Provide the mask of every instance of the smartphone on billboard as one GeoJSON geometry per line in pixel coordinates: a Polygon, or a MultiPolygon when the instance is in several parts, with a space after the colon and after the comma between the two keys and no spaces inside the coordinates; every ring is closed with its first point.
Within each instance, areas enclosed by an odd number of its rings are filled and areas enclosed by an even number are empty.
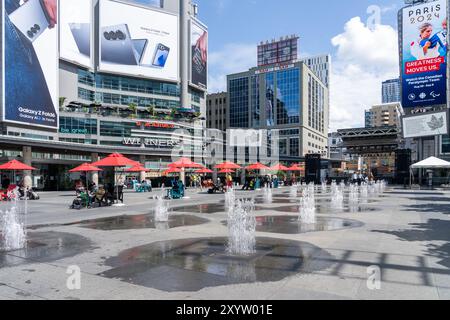
{"type": "Polygon", "coordinates": [[[80,53],[86,56],[90,57],[91,53],[91,47],[90,43],[91,39],[91,24],[89,23],[69,23],[69,26],[77,46],[80,53]]]}
{"type": "Polygon", "coordinates": [[[168,58],[170,52],[170,48],[160,43],[161,44],[158,44],[156,48],[155,53],[152,64],[154,67],[163,68],[164,68],[168,58]]]}
{"type": "Polygon", "coordinates": [[[136,53],[136,58],[141,64],[147,47],[148,40],[146,39],[134,39],[132,40],[134,49],[136,53]]]}
{"type": "Polygon", "coordinates": [[[26,2],[16,10],[9,15],[10,20],[15,26],[29,41],[33,42],[38,39],[41,34],[48,28],[49,24],[49,20],[46,13],[42,0],[29,0],[26,2]]]}
{"type": "Polygon", "coordinates": [[[101,58],[102,62],[126,65],[140,65],[140,57],[137,56],[137,52],[135,48],[129,32],[128,25],[124,24],[112,26],[103,27],[101,31],[101,58]]]}

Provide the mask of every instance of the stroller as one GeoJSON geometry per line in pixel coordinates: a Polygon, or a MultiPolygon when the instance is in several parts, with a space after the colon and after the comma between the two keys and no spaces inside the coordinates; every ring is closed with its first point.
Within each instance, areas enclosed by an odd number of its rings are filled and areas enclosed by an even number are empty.
{"type": "Polygon", "coordinates": [[[89,194],[85,193],[80,193],[73,201],[71,207],[70,205],[70,209],[80,210],[84,208],[88,208],[88,210],[91,206],[91,203],[89,194]]]}

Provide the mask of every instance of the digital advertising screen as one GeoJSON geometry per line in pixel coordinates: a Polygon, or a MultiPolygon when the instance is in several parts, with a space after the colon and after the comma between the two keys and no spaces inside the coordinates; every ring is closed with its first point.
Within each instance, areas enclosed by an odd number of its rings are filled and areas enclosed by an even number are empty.
{"type": "Polygon", "coordinates": [[[92,0],[79,0],[75,1],[71,0],[59,0],[60,20],[59,29],[60,27],[60,58],[89,68],[93,68],[92,49],[92,15],[93,11],[92,0]]]}
{"type": "Polygon", "coordinates": [[[100,0],[100,13],[99,44],[100,48],[99,69],[105,72],[113,72],[127,75],[136,76],[172,81],[177,81],[179,72],[179,30],[178,17],[171,14],[108,0],[100,0]]]}
{"type": "Polygon", "coordinates": [[[427,3],[402,9],[403,30],[402,49],[403,60],[402,63],[402,102],[403,108],[410,108],[446,104],[447,58],[447,5],[446,0],[439,0],[427,3]]]}
{"type": "Polygon", "coordinates": [[[59,64],[58,47],[58,0],[29,0],[25,2],[17,0],[4,0],[3,35],[4,44],[3,75],[3,120],[9,122],[58,129],[58,68],[59,64]]]}
{"type": "Polygon", "coordinates": [[[442,111],[440,112],[428,113],[421,115],[416,115],[403,118],[403,132],[404,138],[414,138],[431,136],[446,135],[448,134],[448,111],[442,111]]]}
{"type": "Polygon", "coordinates": [[[207,89],[208,64],[208,33],[207,29],[196,22],[192,20],[191,27],[191,55],[192,61],[191,80],[192,84],[207,89]]]}

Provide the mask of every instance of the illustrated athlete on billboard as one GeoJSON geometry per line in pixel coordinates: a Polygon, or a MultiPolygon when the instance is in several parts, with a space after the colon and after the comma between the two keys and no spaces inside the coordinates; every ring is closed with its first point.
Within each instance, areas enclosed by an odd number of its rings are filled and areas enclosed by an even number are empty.
{"type": "Polygon", "coordinates": [[[13,0],[5,0],[5,20],[4,24],[5,48],[5,69],[4,120],[57,128],[57,113],[54,101],[56,93],[50,91],[45,76],[50,76],[57,71],[57,59],[55,59],[55,70],[44,70],[33,45],[47,30],[55,28],[57,21],[57,0],[29,0],[25,1],[13,0]]]}
{"type": "Polygon", "coordinates": [[[428,59],[432,58],[436,58],[441,56],[445,56],[447,52],[447,18],[445,18],[442,23],[442,29],[437,32],[435,32],[434,28],[432,23],[426,23],[422,24],[419,28],[419,39],[411,44],[411,54],[418,60],[428,59]]]}

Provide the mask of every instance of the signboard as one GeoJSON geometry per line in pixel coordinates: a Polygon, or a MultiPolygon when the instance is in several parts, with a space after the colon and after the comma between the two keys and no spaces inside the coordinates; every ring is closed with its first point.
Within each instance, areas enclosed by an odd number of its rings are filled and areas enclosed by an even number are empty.
{"type": "Polygon", "coordinates": [[[438,0],[419,5],[403,8],[401,12],[403,24],[402,25],[403,35],[402,42],[402,102],[403,108],[410,108],[446,104],[447,66],[447,0],[438,0]]]}
{"type": "Polygon", "coordinates": [[[92,10],[93,12],[92,0],[79,0],[75,1],[71,0],[60,0],[60,58],[89,68],[93,68],[92,49],[92,10]]]}
{"type": "Polygon", "coordinates": [[[147,138],[123,138],[123,142],[122,140],[123,145],[128,146],[136,146],[140,147],[143,143],[145,146],[152,147],[159,147],[172,148],[177,146],[181,144],[181,142],[179,141],[166,140],[147,138]]]}
{"type": "Polygon", "coordinates": [[[279,40],[268,43],[263,43],[258,46],[258,66],[263,66],[282,63],[289,63],[295,61],[298,57],[298,36],[294,36],[289,38],[279,40]]]}
{"type": "Polygon", "coordinates": [[[3,26],[2,30],[3,48],[2,75],[3,79],[3,109],[2,115],[3,121],[54,129],[58,129],[58,115],[59,109],[58,104],[59,68],[58,43],[58,5],[57,0],[47,0],[45,7],[40,0],[29,0],[25,2],[14,0],[6,0],[1,3],[5,6],[3,12],[3,26]]]}
{"type": "Polygon", "coordinates": [[[127,75],[171,81],[178,81],[179,67],[179,28],[178,17],[173,14],[161,12],[156,10],[108,0],[100,0],[99,55],[99,70],[107,72],[112,72],[127,75]]]}
{"type": "Polygon", "coordinates": [[[191,83],[196,86],[204,88],[207,88],[208,55],[208,30],[199,23],[192,20],[191,25],[191,62],[192,66],[191,75],[191,83]]]}
{"type": "Polygon", "coordinates": [[[426,113],[422,115],[418,115],[407,117],[403,117],[403,132],[404,138],[412,138],[432,136],[443,135],[448,135],[448,111],[442,111],[440,112],[426,113]]]}
{"type": "Polygon", "coordinates": [[[255,71],[255,73],[256,75],[261,74],[268,73],[276,71],[285,70],[290,69],[295,67],[295,65],[293,64],[289,64],[287,65],[283,65],[267,68],[260,69],[255,71]]]}

